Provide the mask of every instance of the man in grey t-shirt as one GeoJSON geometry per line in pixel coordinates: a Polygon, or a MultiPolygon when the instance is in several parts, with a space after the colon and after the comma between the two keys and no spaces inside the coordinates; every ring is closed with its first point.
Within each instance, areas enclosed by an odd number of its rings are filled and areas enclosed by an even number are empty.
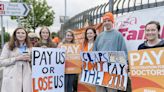
{"type": "MultiPolygon", "coordinates": [[[[104,28],[103,32],[100,33],[96,39],[96,42],[95,40],[93,51],[125,51],[125,52],[127,56],[127,50],[125,42],[123,37],[121,33],[114,29],[113,28],[114,18],[112,13],[108,12],[109,13],[104,14],[103,18],[102,16],[103,20],[103,30],[104,28]]],[[[98,86],[96,86],[96,92],[117,92],[117,90],[104,87],[98,86]]]]}

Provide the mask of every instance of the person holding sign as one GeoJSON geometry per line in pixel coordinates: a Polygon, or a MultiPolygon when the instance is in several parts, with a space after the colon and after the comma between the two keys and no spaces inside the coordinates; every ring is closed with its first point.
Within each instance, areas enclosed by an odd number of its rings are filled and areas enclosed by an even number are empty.
{"type": "MultiPolygon", "coordinates": [[[[103,20],[103,28],[104,28],[103,32],[100,33],[96,39],[94,46],[93,51],[125,51],[126,55],[127,54],[127,50],[125,42],[123,37],[122,34],[117,31],[118,30],[113,29],[114,17],[112,13],[110,12],[106,13],[105,13],[102,18],[103,20]]],[[[99,86],[96,87],[96,92],[117,92],[117,90],[103,87],[99,86]]]]}
{"type": "Polygon", "coordinates": [[[39,33],[40,37],[40,41],[34,46],[37,47],[53,47],[51,48],[55,47],[53,48],[57,47],[57,45],[53,43],[51,39],[51,35],[50,30],[46,27],[42,27],[39,33]]]}
{"type": "Polygon", "coordinates": [[[143,43],[139,45],[138,50],[145,49],[153,48],[164,47],[164,40],[161,40],[160,37],[160,23],[156,21],[150,21],[150,22],[146,24],[145,29],[145,35],[147,40],[143,43]]]}
{"type": "Polygon", "coordinates": [[[28,38],[28,35],[25,29],[23,28],[16,28],[14,32],[12,36],[12,37],[8,43],[6,43],[2,51],[0,58],[0,66],[1,66],[5,67],[3,71],[3,78],[1,92],[32,92],[32,88],[31,77],[32,76],[31,73],[30,60],[31,62],[30,54],[29,54],[31,51],[31,46],[30,42],[28,38]]]}
{"type": "Polygon", "coordinates": [[[90,27],[86,29],[85,33],[85,37],[83,45],[83,51],[92,51],[94,42],[97,36],[96,32],[97,31],[93,28],[90,27]]]}
{"type": "MultiPolygon", "coordinates": [[[[85,32],[84,43],[82,45],[82,50],[85,51],[92,51],[93,49],[94,42],[97,36],[96,31],[94,28],[90,27],[88,27],[85,32]]],[[[92,91],[93,92],[94,91],[95,92],[95,87],[87,85],[86,83],[86,85],[84,84],[79,83],[78,86],[78,91],[81,92],[82,92],[86,89],[82,89],[83,84],[85,88],[86,87],[91,89],[87,92],[92,91]]]]}
{"type": "MultiPolygon", "coordinates": [[[[77,85],[78,75],[76,74],[65,74],[65,92],[77,92],[77,85]]],[[[68,29],[66,32],[64,40],[60,43],[59,43],[58,47],[61,47],[61,45],[66,44],[75,44],[75,38],[73,33],[71,29],[68,29]]]]}

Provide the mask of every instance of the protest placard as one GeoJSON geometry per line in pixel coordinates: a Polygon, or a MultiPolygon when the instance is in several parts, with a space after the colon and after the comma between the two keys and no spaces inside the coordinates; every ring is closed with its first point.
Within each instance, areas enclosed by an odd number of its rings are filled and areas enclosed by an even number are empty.
{"type": "Polygon", "coordinates": [[[125,54],[123,51],[113,52],[98,52],[94,51],[92,52],[83,52],[81,53],[82,65],[82,70],[81,79],[80,81],[84,83],[88,83],[89,84],[102,86],[111,88],[115,89],[124,90],[125,92],[127,85],[127,62],[125,54]]]}
{"type": "Polygon", "coordinates": [[[66,51],[66,56],[65,69],[65,73],[68,74],[77,74],[81,72],[81,62],[80,57],[81,45],[79,44],[64,44],[60,46],[62,47],[60,48],[64,48],[66,51]]]}
{"type": "Polygon", "coordinates": [[[33,48],[32,51],[32,74],[33,92],[64,92],[64,79],[65,55],[65,50],[57,48],[33,48]]]}
{"type": "Polygon", "coordinates": [[[128,56],[130,64],[130,68],[132,87],[132,91],[135,92],[164,92],[164,48],[153,48],[155,49],[150,49],[135,51],[130,51],[128,56]]]}

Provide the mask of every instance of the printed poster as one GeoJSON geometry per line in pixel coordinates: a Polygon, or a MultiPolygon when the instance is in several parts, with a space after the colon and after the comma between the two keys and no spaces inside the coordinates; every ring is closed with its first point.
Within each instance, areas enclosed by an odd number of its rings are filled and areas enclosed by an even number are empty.
{"type": "Polygon", "coordinates": [[[128,56],[130,64],[130,68],[132,87],[133,92],[164,92],[164,48],[153,48],[155,49],[150,49],[135,51],[130,51],[128,56]]]}
{"type": "Polygon", "coordinates": [[[68,74],[79,74],[81,71],[81,63],[80,54],[81,48],[82,48],[80,44],[65,44],[61,45],[61,48],[64,48],[66,51],[66,58],[65,69],[65,73],[68,74]]]}

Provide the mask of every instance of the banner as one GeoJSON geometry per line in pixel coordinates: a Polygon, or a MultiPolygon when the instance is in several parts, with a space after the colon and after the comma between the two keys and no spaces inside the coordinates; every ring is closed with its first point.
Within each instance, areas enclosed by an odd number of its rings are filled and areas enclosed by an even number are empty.
{"type": "Polygon", "coordinates": [[[64,92],[64,79],[65,55],[65,50],[61,49],[53,48],[32,48],[32,78],[33,88],[33,92],[64,92]]]}
{"type": "Polygon", "coordinates": [[[76,74],[81,73],[81,65],[80,54],[81,48],[82,48],[80,44],[65,44],[61,45],[61,49],[62,48],[66,49],[66,58],[65,69],[65,73],[68,74],[76,74]]]}
{"type": "Polygon", "coordinates": [[[154,48],[156,49],[151,49],[135,51],[130,51],[128,56],[130,64],[130,68],[132,87],[133,92],[164,92],[164,48],[154,48]]]}
{"type": "Polygon", "coordinates": [[[132,12],[134,13],[129,13],[125,15],[120,16],[116,18],[115,27],[117,29],[122,33],[125,39],[127,48],[129,49],[127,50],[137,50],[139,45],[145,41],[145,33],[144,35],[145,26],[147,23],[153,20],[155,21],[159,21],[161,26],[160,34],[161,38],[164,38],[164,23],[163,19],[164,14],[163,9],[164,11],[164,6],[159,7],[153,8],[139,10],[132,12]]]}
{"type": "Polygon", "coordinates": [[[126,59],[125,54],[123,51],[113,52],[98,52],[94,51],[92,52],[83,52],[81,53],[82,65],[82,70],[81,79],[80,81],[84,83],[88,83],[89,84],[102,86],[111,88],[115,89],[124,90],[125,92],[127,85],[127,78],[128,80],[127,71],[127,67],[126,63],[127,63],[126,59]]]}

